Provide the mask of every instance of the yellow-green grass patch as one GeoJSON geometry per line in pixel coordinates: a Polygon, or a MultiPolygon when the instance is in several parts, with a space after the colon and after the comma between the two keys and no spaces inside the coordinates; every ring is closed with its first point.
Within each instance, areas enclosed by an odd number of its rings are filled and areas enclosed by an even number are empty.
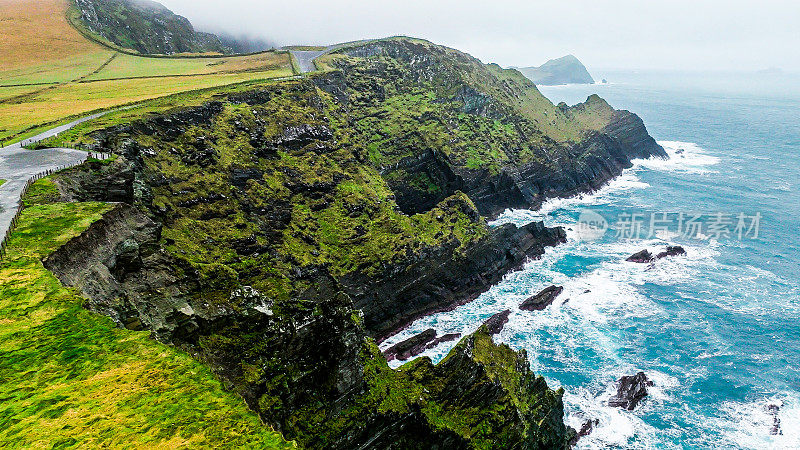
{"type": "Polygon", "coordinates": [[[28,448],[99,448],[115,447],[138,448],[282,448],[291,447],[278,434],[261,423],[240,398],[226,391],[207,368],[180,351],[151,340],[146,332],[133,332],[115,327],[111,320],[83,309],[83,299],[62,285],[41,263],[42,258],[96,221],[113,206],[101,203],[58,203],[34,206],[23,211],[19,225],[9,241],[8,257],[0,263],[0,396],[0,441],[9,447],[28,448]]]}
{"type": "Polygon", "coordinates": [[[30,95],[18,102],[0,103],[0,140],[16,141],[40,131],[92,112],[121,106],[172,94],[182,92],[239,83],[245,81],[284,77],[293,75],[289,66],[285,68],[261,72],[249,72],[182,77],[149,78],[99,81],[88,83],[71,83],[30,95]]]}
{"type": "Polygon", "coordinates": [[[120,54],[99,72],[88,77],[87,80],[104,80],[122,78],[181,75],[194,75],[251,71],[263,72],[268,71],[276,71],[289,68],[289,55],[285,52],[265,52],[251,55],[220,58],[154,58],[120,54]]]}

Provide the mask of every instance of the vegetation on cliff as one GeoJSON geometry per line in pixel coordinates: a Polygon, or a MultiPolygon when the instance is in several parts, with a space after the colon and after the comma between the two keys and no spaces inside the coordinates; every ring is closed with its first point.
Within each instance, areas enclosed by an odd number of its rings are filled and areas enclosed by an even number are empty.
{"type": "Polygon", "coordinates": [[[148,334],[120,329],[111,320],[83,309],[84,299],[62,286],[56,278],[42,266],[41,259],[84,230],[113,207],[102,203],[70,203],[40,204],[30,196],[17,228],[10,241],[7,258],[0,262],[0,393],[4,400],[0,406],[0,438],[5,446],[76,448],[128,446],[139,447],[178,447],[189,446],[238,448],[245,447],[278,448],[293,447],[267,427],[232,394],[225,391],[209,370],[186,354],[150,339],[148,334]]]}
{"type": "Polygon", "coordinates": [[[159,3],[149,0],[74,0],[80,21],[90,31],[117,46],[144,54],[209,53],[224,53],[229,50],[220,42],[218,37],[212,34],[195,31],[189,20],[174,13],[159,3]]]}
{"type": "Polygon", "coordinates": [[[504,274],[564,239],[564,231],[536,225],[489,228],[484,218],[507,206],[535,206],[546,197],[596,188],[638,157],[657,153],[658,148],[634,116],[593,101],[590,106],[605,114],[595,122],[581,110],[552,105],[518,72],[484,64],[460,52],[413,39],[391,39],[347,47],[324,61],[331,70],[303,80],[249,84],[163,100],[82,125],[57,139],[60,143],[116,153],[115,159],[88,162],[35,184],[27,203],[112,201],[120,204],[44,259],[44,264],[61,282],[85,296],[87,306],[112,318],[120,327],[151,332],[156,339],[184,350],[205,363],[263,419],[303,446],[344,448],[377,447],[428,448],[432,442],[447,448],[565,448],[573,432],[563,425],[561,395],[532,374],[524,355],[494,344],[484,329],[464,338],[439,366],[421,358],[394,372],[373,342],[415,316],[473,299],[504,274]],[[639,138],[624,140],[626,128],[639,138]]]}

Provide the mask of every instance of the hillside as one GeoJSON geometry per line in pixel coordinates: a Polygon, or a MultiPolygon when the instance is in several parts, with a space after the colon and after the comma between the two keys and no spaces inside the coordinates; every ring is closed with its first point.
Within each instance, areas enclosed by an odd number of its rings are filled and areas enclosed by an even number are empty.
{"type": "Polygon", "coordinates": [[[593,84],[594,80],[589,73],[585,66],[573,55],[569,55],[548,61],[541,66],[535,67],[528,67],[517,69],[537,85],[587,84],[593,84]]]}
{"type": "Polygon", "coordinates": [[[174,13],[159,3],[149,0],[74,0],[79,13],[80,21],[92,32],[120,47],[132,50],[142,54],[161,54],[170,55],[180,53],[223,53],[231,51],[223,45],[218,37],[212,34],[195,31],[189,20],[174,13]]]}
{"type": "Polygon", "coordinates": [[[0,29],[0,41],[3,47],[0,53],[0,146],[23,139],[46,127],[55,125],[90,112],[183,92],[250,81],[291,76],[292,72],[288,52],[266,52],[245,56],[189,58],[152,58],[121,53],[91,40],[75,29],[67,18],[70,6],[67,0],[0,0],[0,9],[3,25],[0,29]]]}
{"type": "Polygon", "coordinates": [[[115,153],[115,160],[91,162],[52,176],[58,202],[116,202],[121,205],[45,259],[44,264],[60,281],[85,296],[87,308],[111,318],[120,327],[151,332],[158,341],[184,350],[206,364],[266,422],[308,448],[426,448],[435,443],[447,448],[565,448],[574,431],[564,426],[561,394],[530,371],[525,355],[494,344],[486,328],[463,338],[447,358],[435,367],[425,357],[392,371],[374,344],[419,316],[470,301],[515,268],[565,239],[564,230],[540,225],[488,227],[486,220],[506,207],[535,207],[547,198],[595,189],[630,165],[633,158],[664,155],[632,112],[616,111],[598,98],[572,108],[553,105],[519,72],[481,63],[467,54],[416,39],[398,38],[349,45],[324,58],[325,71],[302,79],[234,86],[157,101],[83,124],[44,145],[68,145],[115,153]]]}
{"type": "Polygon", "coordinates": [[[263,425],[236,396],[226,391],[209,370],[186,354],[152,340],[148,335],[117,328],[111,320],[84,310],[82,298],[62,286],[54,276],[43,267],[41,260],[112,210],[113,206],[95,203],[38,204],[49,185],[43,179],[35,190],[40,194],[26,199],[31,206],[22,215],[19,226],[10,243],[8,256],[0,262],[0,384],[0,393],[4,400],[0,406],[0,443],[7,448],[98,448],[121,447],[150,448],[207,447],[220,448],[293,448],[278,433],[263,425]]]}

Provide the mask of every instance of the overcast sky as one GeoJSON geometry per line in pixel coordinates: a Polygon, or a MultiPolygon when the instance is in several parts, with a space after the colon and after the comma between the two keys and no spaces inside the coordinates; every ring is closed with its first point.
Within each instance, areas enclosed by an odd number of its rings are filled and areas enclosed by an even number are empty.
{"type": "Polygon", "coordinates": [[[316,0],[160,0],[176,13],[186,16],[200,29],[258,36],[280,44],[322,44],[395,35],[408,35],[424,38],[468,52],[486,62],[496,62],[505,66],[539,65],[548,59],[573,53],[591,69],[686,69],[755,70],[771,67],[800,71],[800,0],[542,0],[522,1],[496,0],[380,0],[358,1],[316,0]]]}

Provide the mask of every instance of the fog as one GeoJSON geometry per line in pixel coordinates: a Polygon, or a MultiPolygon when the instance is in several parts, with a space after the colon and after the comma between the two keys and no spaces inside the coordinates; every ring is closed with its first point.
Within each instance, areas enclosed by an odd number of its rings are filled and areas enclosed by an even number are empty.
{"type": "Polygon", "coordinates": [[[496,62],[505,66],[539,65],[548,59],[573,53],[590,68],[705,70],[758,70],[773,67],[800,71],[800,2],[784,0],[739,1],[709,0],[675,0],[663,1],[635,0],[471,1],[392,0],[346,1],[161,0],[172,10],[189,18],[198,29],[255,36],[280,45],[301,44],[323,44],[395,35],[408,35],[423,38],[466,51],[486,62],[496,62]]]}

